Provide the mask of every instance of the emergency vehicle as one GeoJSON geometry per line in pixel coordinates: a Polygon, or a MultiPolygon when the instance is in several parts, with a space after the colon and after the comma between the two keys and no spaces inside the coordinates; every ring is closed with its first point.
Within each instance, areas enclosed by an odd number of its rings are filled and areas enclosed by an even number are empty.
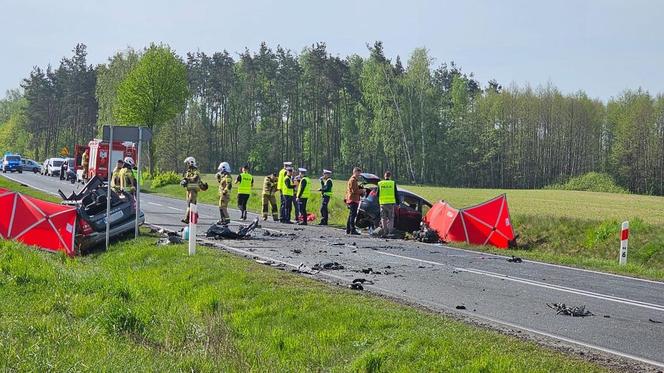
{"type": "Polygon", "coordinates": [[[75,150],[75,165],[77,172],[77,176],[79,180],[83,180],[83,173],[87,173],[88,179],[93,176],[97,176],[103,180],[107,180],[110,166],[111,170],[114,168],[117,161],[129,157],[136,161],[137,148],[135,143],[131,142],[113,142],[109,161],[109,142],[98,139],[95,139],[89,142],[87,146],[81,145],[76,145],[75,150]],[[82,155],[86,149],[89,149],[89,164],[87,170],[83,170],[81,164],[82,155]]]}

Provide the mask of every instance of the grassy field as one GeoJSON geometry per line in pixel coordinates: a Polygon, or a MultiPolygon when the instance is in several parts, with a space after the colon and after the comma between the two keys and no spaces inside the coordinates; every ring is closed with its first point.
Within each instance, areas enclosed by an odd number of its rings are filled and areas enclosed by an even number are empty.
{"type": "MultiPolygon", "coordinates": [[[[519,247],[514,250],[494,250],[488,247],[472,247],[472,249],[495,252],[550,262],[656,279],[664,279],[664,197],[642,196],[638,195],[550,190],[510,190],[449,188],[425,186],[405,186],[410,190],[433,202],[442,199],[446,200],[456,207],[466,207],[481,202],[506,192],[515,231],[519,236],[519,247]],[[617,265],[620,223],[624,220],[630,220],[630,243],[627,267],[617,265]]],[[[330,207],[330,221],[332,225],[343,226],[348,213],[343,201],[345,180],[334,180],[334,194],[330,207]]],[[[211,185],[210,191],[199,193],[199,201],[214,204],[218,202],[217,183],[213,175],[205,175],[204,179],[211,185]]],[[[260,193],[263,177],[256,177],[252,196],[249,201],[250,210],[257,212],[261,209],[260,193]]],[[[184,190],[178,185],[169,185],[149,191],[184,199],[184,190]]],[[[320,196],[315,193],[309,204],[309,210],[319,215],[320,196]]],[[[235,193],[232,200],[232,207],[236,202],[235,193]]]]}
{"type": "Polygon", "coordinates": [[[600,367],[508,336],[464,324],[446,317],[400,305],[378,297],[330,286],[292,274],[275,270],[217,250],[200,247],[196,256],[189,257],[185,246],[156,247],[155,238],[145,235],[141,239],[114,245],[108,252],[72,259],[31,249],[4,240],[0,244],[0,371],[366,371],[558,372],[601,371],[600,367]]]}

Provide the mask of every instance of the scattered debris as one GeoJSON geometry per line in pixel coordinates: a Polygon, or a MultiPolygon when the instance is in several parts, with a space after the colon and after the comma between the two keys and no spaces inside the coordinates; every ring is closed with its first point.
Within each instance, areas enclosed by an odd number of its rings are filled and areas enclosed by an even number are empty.
{"type": "Polygon", "coordinates": [[[311,268],[302,263],[301,262],[297,268],[292,270],[292,272],[298,273],[307,274],[313,275],[317,273],[311,268]]]}
{"type": "Polygon", "coordinates": [[[305,229],[303,228],[294,228],[294,231],[302,231],[305,229]]]}
{"type": "Polygon", "coordinates": [[[657,323],[658,324],[663,323],[662,321],[651,319],[649,317],[649,321],[653,323],[657,323]]]}
{"type": "Polygon", "coordinates": [[[417,267],[420,269],[423,269],[427,267],[421,265],[417,267]]]}
{"type": "Polygon", "coordinates": [[[349,285],[349,288],[353,290],[364,290],[363,286],[359,283],[353,283],[349,285]]]}
{"type": "Polygon", "coordinates": [[[392,266],[388,265],[383,268],[387,269],[391,269],[391,267],[392,266]]]}
{"type": "Polygon", "coordinates": [[[353,280],[352,283],[358,283],[368,285],[373,285],[374,283],[373,281],[362,278],[357,278],[353,280]]]}
{"type": "Polygon", "coordinates": [[[569,316],[578,317],[593,316],[593,313],[585,309],[585,305],[583,306],[577,306],[571,307],[567,306],[563,303],[564,304],[553,303],[551,304],[547,303],[548,307],[556,310],[558,315],[565,315],[569,316]]]}
{"type": "Polygon", "coordinates": [[[438,235],[435,230],[429,229],[425,227],[421,230],[417,232],[414,233],[413,238],[414,240],[419,241],[425,243],[439,243],[440,239],[438,235]]]}
{"type": "Polygon", "coordinates": [[[344,266],[336,262],[326,262],[322,263],[322,262],[314,265],[311,269],[319,271],[322,270],[339,270],[344,269],[344,266]]]}
{"type": "Polygon", "coordinates": [[[206,237],[210,238],[219,239],[243,239],[247,238],[252,231],[258,226],[258,217],[252,223],[247,226],[241,228],[236,232],[231,231],[227,226],[214,224],[209,227],[206,233],[206,237]]]}
{"type": "Polygon", "coordinates": [[[296,254],[301,254],[302,252],[302,250],[298,249],[293,249],[290,251],[296,254]]]}
{"type": "Polygon", "coordinates": [[[274,262],[269,260],[264,260],[256,259],[255,262],[259,264],[266,265],[270,265],[274,264],[274,262]]]}
{"type": "Polygon", "coordinates": [[[370,268],[359,269],[361,270],[355,272],[358,272],[366,274],[370,274],[379,275],[383,274],[383,273],[379,271],[375,271],[371,268],[369,267],[370,268]]]}
{"type": "MultiPolygon", "coordinates": [[[[180,236],[177,232],[165,231],[163,231],[167,233],[167,236],[160,239],[156,242],[156,245],[161,246],[174,245],[181,244],[184,242],[180,236]]],[[[162,233],[164,232],[159,232],[162,233]]]]}
{"type": "Polygon", "coordinates": [[[466,307],[463,305],[457,305],[455,308],[458,310],[466,310],[466,307]]]}
{"type": "Polygon", "coordinates": [[[523,262],[522,258],[518,257],[512,256],[513,257],[506,260],[509,262],[517,263],[521,263],[523,262]]]}
{"type": "Polygon", "coordinates": [[[344,246],[345,244],[346,243],[338,242],[334,242],[336,243],[332,243],[329,245],[336,246],[344,246]]]}
{"type": "Polygon", "coordinates": [[[608,315],[603,315],[604,318],[609,318],[612,316],[608,315]]]}

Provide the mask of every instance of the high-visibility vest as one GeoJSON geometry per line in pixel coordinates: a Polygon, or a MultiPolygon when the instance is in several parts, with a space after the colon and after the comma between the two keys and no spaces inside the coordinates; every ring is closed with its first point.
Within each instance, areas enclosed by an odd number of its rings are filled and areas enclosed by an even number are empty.
{"type": "Polygon", "coordinates": [[[286,175],[284,178],[283,187],[282,191],[284,196],[293,196],[294,194],[294,188],[287,188],[286,185],[286,180],[287,180],[291,181],[291,185],[292,185],[292,181],[290,176],[286,175]]]}
{"type": "Polygon", "coordinates": [[[308,199],[310,196],[311,186],[311,182],[309,178],[305,176],[303,177],[302,177],[298,186],[298,191],[297,196],[298,194],[299,198],[308,199]],[[306,181],[305,185],[303,191],[302,189],[303,181],[306,181]],[[302,194],[300,194],[301,190],[302,190],[302,194]]]}
{"type": "Polygon", "coordinates": [[[241,179],[238,190],[238,194],[251,194],[253,176],[246,172],[244,172],[239,175],[241,175],[241,179]]]}
{"type": "Polygon", "coordinates": [[[281,169],[279,172],[278,176],[277,185],[277,189],[278,191],[282,191],[284,188],[284,181],[286,174],[286,169],[281,169]]]}
{"type": "Polygon", "coordinates": [[[379,194],[379,204],[381,205],[392,204],[396,204],[395,191],[396,185],[395,181],[391,180],[383,180],[378,182],[379,194]]]}
{"type": "Polygon", "coordinates": [[[321,179],[321,189],[325,189],[329,184],[329,191],[322,192],[322,195],[325,196],[332,196],[332,180],[330,179],[326,179],[328,180],[321,179]]]}
{"type": "Polygon", "coordinates": [[[135,178],[132,170],[127,168],[123,168],[119,173],[120,183],[120,189],[126,192],[133,193],[135,192],[135,185],[134,187],[135,181],[134,183],[135,178]]]}
{"type": "Polygon", "coordinates": [[[112,174],[110,180],[110,185],[111,189],[117,192],[121,191],[121,173],[123,169],[124,168],[118,168],[116,167],[112,172],[112,174]]]}

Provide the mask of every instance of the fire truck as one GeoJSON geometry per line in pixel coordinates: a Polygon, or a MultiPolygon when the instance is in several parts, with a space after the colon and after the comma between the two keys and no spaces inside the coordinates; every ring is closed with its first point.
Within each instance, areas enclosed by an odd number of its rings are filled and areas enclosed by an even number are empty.
{"type": "Polygon", "coordinates": [[[95,139],[89,142],[87,146],[83,145],[75,145],[75,165],[77,172],[77,178],[82,181],[84,172],[88,179],[95,176],[107,181],[109,171],[109,167],[114,168],[117,161],[129,156],[136,161],[137,148],[135,143],[131,142],[113,142],[109,161],[109,142],[98,139],[95,139]],[[82,155],[89,148],[89,164],[87,170],[83,170],[81,165],[82,155]]]}

